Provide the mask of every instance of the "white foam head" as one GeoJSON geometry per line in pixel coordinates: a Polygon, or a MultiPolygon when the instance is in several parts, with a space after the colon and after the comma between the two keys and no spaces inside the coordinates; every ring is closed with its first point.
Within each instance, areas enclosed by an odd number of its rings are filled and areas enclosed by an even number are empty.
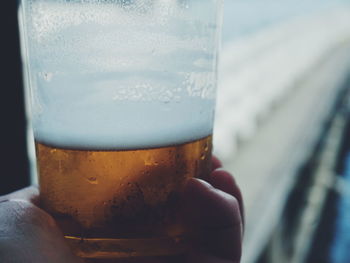
{"type": "MultiPolygon", "coordinates": [[[[35,137],[38,141],[62,147],[93,148],[103,149],[110,148],[126,149],[163,146],[191,141],[207,136],[212,133],[216,78],[217,32],[215,14],[209,17],[187,6],[191,1],[167,0],[137,0],[129,1],[111,0],[65,1],[27,0],[24,6],[24,16],[27,23],[25,27],[28,49],[29,76],[32,93],[32,119],[35,137]]],[[[206,0],[208,12],[216,3],[206,0]]],[[[200,2],[192,1],[195,5],[200,2]]]]}

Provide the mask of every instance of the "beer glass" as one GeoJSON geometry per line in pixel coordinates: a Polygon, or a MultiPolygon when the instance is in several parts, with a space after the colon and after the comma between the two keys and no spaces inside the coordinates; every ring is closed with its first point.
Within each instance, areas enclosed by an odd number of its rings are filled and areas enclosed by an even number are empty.
{"type": "Polygon", "coordinates": [[[76,255],[85,258],[108,258],[157,256],[183,253],[186,248],[186,232],[179,219],[179,196],[187,180],[193,177],[204,178],[210,171],[219,41],[220,37],[222,0],[21,0],[20,7],[21,42],[27,92],[30,101],[31,121],[35,142],[41,206],[54,217],[76,255]]]}

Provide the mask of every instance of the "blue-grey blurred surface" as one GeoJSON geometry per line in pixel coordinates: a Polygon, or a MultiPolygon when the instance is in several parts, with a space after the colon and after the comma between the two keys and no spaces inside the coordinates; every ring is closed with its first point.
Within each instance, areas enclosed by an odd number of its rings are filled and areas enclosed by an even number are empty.
{"type": "MultiPolygon", "coordinates": [[[[325,164],[313,163],[315,153],[325,139],[325,134],[339,107],[338,99],[346,88],[344,84],[350,73],[350,0],[226,0],[224,10],[223,37],[214,137],[214,151],[222,160],[227,169],[234,174],[243,192],[246,210],[246,226],[243,257],[242,263],[259,262],[287,262],[304,263],[310,250],[319,220],[323,217],[322,211],[328,198],[328,186],[320,187],[311,180],[333,180],[334,174],[323,167],[335,161],[329,159],[325,164]],[[309,164],[313,167],[307,181],[299,172],[303,166],[309,164]],[[296,202],[291,207],[299,211],[292,211],[288,205],[289,194],[298,191],[296,202]],[[289,220],[295,224],[295,228],[282,223],[285,211],[292,215],[289,220]],[[267,261],[256,261],[261,253],[269,254],[267,261]],[[280,239],[272,238],[280,231],[288,233],[280,239]],[[302,196],[309,199],[310,203],[303,203],[302,196]]],[[[344,246],[349,250],[349,244],[345,243],[347,230],[341,229],[333,250],[338,257],[345,253],[344,246]]],[[[340,222],[350,221],[345,213],[345,203],[339,202],[339,228],[346,226],[340,222]]],[[[320,152],[327,152],[321,162],[329,158],[329,150],[321,147],[320,152]]],[[[345,255],[342,261],[335,261],[331,263],[344,262],[345,255]]],[[[332,140],[340,140],[336,135],[332,140]]]]}
{"type": "Polygon", "coordinates": [[[280,23],[298,16],[309,15],[313,13],[332,8],[350,4],[350,0],[268,0],[226,0],[224,6],[224,14],[223,37],[224,44],[227,42],[235,40],[243,36],[256,33],[258,31],[275,24],[280,23]]]}
{"type": "MultiPolygon", "coordinates": [[[[335,229],[333,243],[331,247],[330,260],[331,263],[341,263],[350,261],[350,189],[348,188],[339,198],[339,200],[336,206],[337,212],[337,216],[335,220],[335,229]]],[[[350,149],[348,149],[348,152],[343,161],[345,164],[344,166],[345,168],[342,175],[341,175],[344,180],[343,183],[350,186],[350,149]]]]}

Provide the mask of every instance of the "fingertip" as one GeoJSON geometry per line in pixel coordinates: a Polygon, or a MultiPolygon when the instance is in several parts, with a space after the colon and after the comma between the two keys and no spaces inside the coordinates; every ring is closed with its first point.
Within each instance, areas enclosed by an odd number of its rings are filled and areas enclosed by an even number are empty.
{"type": "Polygon", "coordinates": [[[213,188],[210,184],[210,183],[201,179],[197,178],[192,178],[188,180],[186,185],[185,188],[185,193],[193,194],[191,193],[193,193],[205,191],[211,188],[213,188]]]}
{"type": "Polygon", "coordinates": [[[239,203],[235,197],[215,188],[207,182],[200,179],[196,178],[189,180],[184,192],[183,203],[187,215],[186,217],[192,221],[204,226],[209,226],[213,227],[218,226],[220,227],[238,223],[241,217],[239,214],[239,203]]]}
{"type": "Polygon", "coordinates": [[[243,198],[242,193],[233,175],[227,171],[222,169],[218,169],[214,171],[213,171],[210,178],[210,182],[212,186],[222,191],[235,197],[237,200],[239,204],[242,219],[244,222],[244,209],[243,198]]]}
{"type": "MultiPolygon", "coordinates": [[[[227,171],[222,168],[219,168],[212,172],[209,180],[210,184],[211,184],[215,187],[219,186],[219,187],[223,186],[232,185],[237,185],[236,181],[234,177],[231,173],[227,171]]],[[[222,190],[221,188],[218,189],[222,190]]]]}
{"type": "Polygon", "coordinates": [[[213,188],[208,182],[198,178],[192,178],[187,181],[187,182],[184,189],[182,197],[183,202],[185,207],[192,206],[192,203],[202,203],[203,197],[207,195],[208,191],[210,191],[209,189],[213,188]]]}
{"type": "Polygon", "coordinates": [[[222,167],[222,163],[216,156],[212,156],[212,169],[213,171],[222,167]]]}

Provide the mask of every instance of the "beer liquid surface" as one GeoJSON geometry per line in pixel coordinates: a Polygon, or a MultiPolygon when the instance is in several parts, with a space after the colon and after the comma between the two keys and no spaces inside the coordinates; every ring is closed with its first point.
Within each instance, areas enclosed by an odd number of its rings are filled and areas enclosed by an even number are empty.
{"type": "MultiPolygon", "coordinates": [[[[117,245],[122,249],[121,256],[127,256],[129,252],[138,256],[137,251],[144,251],[139,254],[144,255],[153,250],[156,255],[176,254],[176,239],[184,234],[184,230],[179,222],[178,213],[179,206],[178,197],[188,179],[194,177],[206,177],[210,171],[211,159],[212,137],[210,136],[184,144],[158,148],[132,150],[85,150],[53,147],[36,141],[36,149],[39,175],[41,203],[44,209],[50,213],[55,218],[67,239],[72,241],[73,246],[81,246],[84,240],[90,240],[97,249],[112,246],[108,241],[119,240],[117,245]],[[130,240],[138,240],[136,243],[130,243],[130,240]],[[123,240],[129,240],[126,244],[123,240]]],[[[109,257],[109,251],[92,252],[86,247],[77,253],[83,257],[109,257]]],[[[114,257],[118,257],[114,248],[110,248],[114,257]]]]}

